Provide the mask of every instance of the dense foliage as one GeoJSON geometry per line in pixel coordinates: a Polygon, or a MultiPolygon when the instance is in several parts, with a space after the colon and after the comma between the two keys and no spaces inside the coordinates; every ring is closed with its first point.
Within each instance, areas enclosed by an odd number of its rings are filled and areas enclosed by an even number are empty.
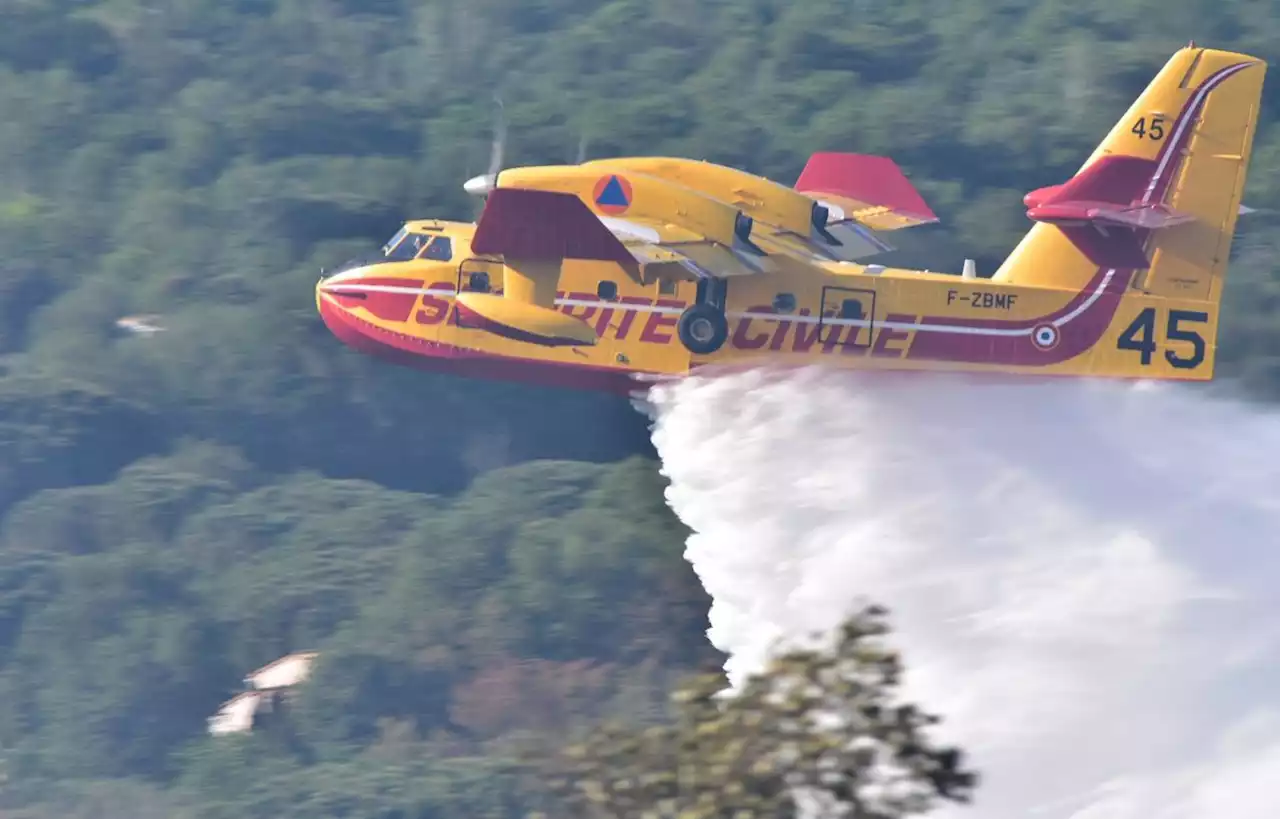
{"type": "MultiPolygon", "coordinates": [[[[0,813],[16,817],[510,817],[524,807],[519,784],[503,774],[509,743],[530,733],[556,737],[596,715],[658,716],[673,675],[706,659],[705,597],[681,555],[684,534],[663,505],[642,419],[624,400],[423,375],[387,367],[344,349],[319,326],[311,293],[319,268],[366,250],[411,215],[471,216],[461,182],[487,164],[491,95],[501,92],[510,118],[509,162],[571,161],[576,154],[665,153],[710,158],[791,181],[812,149],[890,153],[910,171],[946,224],[905,238],[904,260],[957,271],[967,255],[989,272],[1025,228],[1020,195],[1070,174],[1172,50],[1191,39],[1271,57],[1280,11],[1265,0],[1135,0],[804,3],[752,0],[9,0],[0,7],[0,412],[0,813]],[[243,739],[205,737],[204,721],[251,667],[302,647],[323,651],[316,684],[276,727],[243,739]],[[155,313],[165,332],[139,336],[119,330],[117,319],[155,313]]],[[[1264,211],[1245,219],[1230,279],[1220,370],[1262,395],[1280,392],[1273,210],[1280,206],[1280,83],[1269,82],[1246,201],[1264,211]]]]}
{"type": "Polygon", "coordinates": [[[873,606],[855,614],[838,629],[830,645],[805,646],[776,657],[729,699],[723,698],[724,680],[716,673],[689,677],[672,696],[678,707],[671,722],[642,728],[611,721],[597,727],[582,742],[532,756],[529,769],[541,771],[551,797],[548,815],[587,819],[794,819],[803,816],[845,816],[860,819],[894,819],[925,814],[942,800],[969,803],[979,776],[966,768],[959,748],[935,745],[927,731],[942,720],[898,696],[903,666],[900,656],[884,639],[889,633],[885,609],[873,606]]]}

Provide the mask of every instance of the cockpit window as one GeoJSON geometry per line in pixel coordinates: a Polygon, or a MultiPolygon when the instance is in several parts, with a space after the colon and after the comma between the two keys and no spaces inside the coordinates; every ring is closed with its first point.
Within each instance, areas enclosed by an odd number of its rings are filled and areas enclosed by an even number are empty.
{"type": "Polygon", "coordinates": [[[388,242],[383,245],[382,250],[384,256],[389,255],[392,249],[396,247],[404,239],[408,232],[407,228],[402,227],[388,242]]]}
{"type": "Polygon", "coordinates": [[[387,259],[393,261],[408,261],[417,257],[419,253],[432,237],[426,234],[412,233],[403,230],[385,247],[390,248],[385,251],[387,259]]]}
{"type": "Polygon", "coordinates": [[[446,236],[436,236],[432,242],[422,254],[421,258],[440,261],[450,261],[452,258],[452,246],[451,239],[446,236]]]}

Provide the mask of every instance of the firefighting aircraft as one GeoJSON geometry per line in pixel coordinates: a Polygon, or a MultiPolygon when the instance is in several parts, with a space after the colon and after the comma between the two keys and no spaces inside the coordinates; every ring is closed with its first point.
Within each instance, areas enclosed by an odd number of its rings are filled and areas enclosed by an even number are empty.
{"type": "Polygon", "coordinates": [[[708,365],[828,364],[836,367],[1158,379],[1209,380],[1213,373],[1221,294],[1258,114],[1266,63],[1254,57],[1190,45],[1176,52],[1075,175],[1064,183],[1034,190],[1024,198],[1032,228],[992,277],[979,279],[967,260],[960,274],[889,268],[864,261],[890,248],[880,234],[937,220],[892,159],[826,152],[811,157],[793,188],[708,162],[671,158],[613,158],[560,166],[501,168],[501,138],[489,173],[466,182],[466,191],[486,198],[479,222],[410,221],[385,245],[381,256],[323,276],[316,289],[318,311],[333,334],[356,349],[414,366],[467,375],[630,392],[635,378],[679,376],[708,365]]]}

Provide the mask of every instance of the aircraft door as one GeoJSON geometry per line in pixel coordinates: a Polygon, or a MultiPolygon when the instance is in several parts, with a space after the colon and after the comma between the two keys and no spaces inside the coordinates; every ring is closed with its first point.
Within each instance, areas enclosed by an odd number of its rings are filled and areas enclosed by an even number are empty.
{"type": "Polygon", "coordinates": [[[876,294],[874,290],[828,286],[823,286],[819,324],[819,342],[825,344],[834,341],[836,346],[864,348],[870,346],[873,332],[876,294]]]}

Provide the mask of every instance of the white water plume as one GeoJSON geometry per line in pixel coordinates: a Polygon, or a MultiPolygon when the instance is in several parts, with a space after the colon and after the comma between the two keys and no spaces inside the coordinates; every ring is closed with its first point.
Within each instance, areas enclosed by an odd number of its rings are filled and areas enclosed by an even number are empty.
{"type": "Polygon", "coordinates": [[[714,600],[709,637],[731,656],[726,668],[734,682],[760,667],[773,642],[831,628],[862,601],[886,603],[908,668],[905,694],[945,718],[936,736],[963,746],[984,778],[973,807],[941,809],[936,815],[998,819],[1258,819],[1276,816],[1274,786],[1280,779],[1280,604],[1280,416],[1176,386],[1071,381],[992,384],[952,377],[897,377],[807,370],[785,374],[757,371],[657,385],[649,395],[671,506],[693,531],[685,553],[714,600]]]}

